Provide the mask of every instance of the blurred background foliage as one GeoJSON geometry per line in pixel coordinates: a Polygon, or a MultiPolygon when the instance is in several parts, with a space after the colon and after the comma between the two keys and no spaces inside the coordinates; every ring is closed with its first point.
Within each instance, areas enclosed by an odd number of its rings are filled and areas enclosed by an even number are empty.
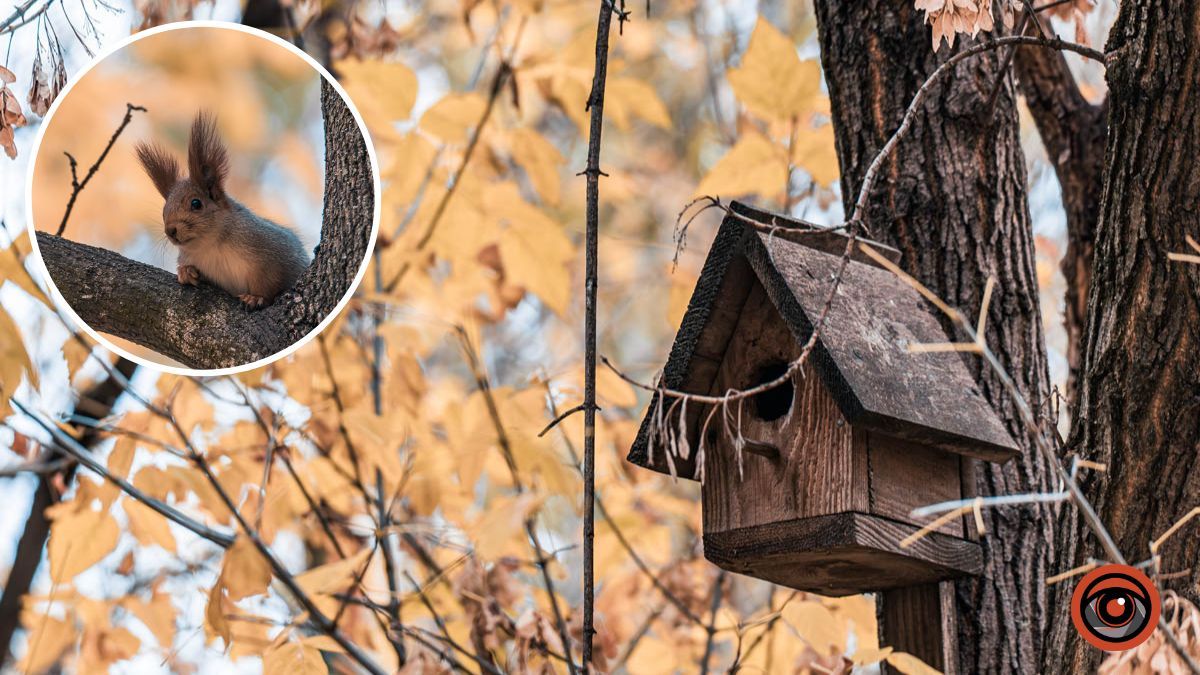
{"type": "MultiPolygon", "coordinates": [[[[281,363],[234,378],[198,382],[139,371],[133,387],[177,415],[183,437],[150,407],[125,397],[93,450],[155,496],[228,530],[230,514],[192,466],[166,450],[188,440],[210,456],[220,480],[278,555],[353,638],[389,669],[442,673],[448,652],[469,670],[566,671],[561,656],[580,635],[580,415],[539,436],[551,419],[581,401],[582,353],[585,105],[591,82],[596,5],[552,0],[395,0],[349,3],[287,2],[279,35],[297,37],[340,78],[369,125],[383,171],[383,214],[376,259],[351,304],[324,334],[281,363]],[[396,600],[404,651],[390,645],[385,610],[396,600]]],[[[715,229],[716,214],[700,217],[681,249],[674,237],[677,214],[696,194],[741,197],[818,222],[839,222],[841,203],[813,15],[806,0],[673,0],[626,6],[634,15],[612,38],[601,182],[600,352],[647,384],[662,365],[715,229]]],[[[884,658],[904,672],[923,673],[923,665],[878,645],[871,598],[822,598],[719,572],[702,558],[698,489],[624,463],[647,396],[601,367],[597,452],[597,668],[607,672],[872,672],[884,658]]],[[[67,501],[54,513],[49,558],[25,603],[22,634],[13,648],[27,671],[63,665],[83,672],[349,670],[344,656],[303,626],[303,617],[241,547],[224,551],[144,513],[141,506],[83,475],[60,488],[67,501]],[[91,531],[86,554],[62,545],[91,531]]],[[[2,379],[4,396],[14,395],[50,419],[67,419],[77,391],[104,374],[102,349],[82,350],[13,268],[0,300],[16,321],[7,336],[21,342],[39,379],[2,379]]],[[[1023,117],[1044,310],[1054,378],[1064,380],[1059,262],[1066,239],[1058,188],[1031,123],[1023,117]]],[[[133,7],[83,6],[103,28],[84,42],[93,49],[144,26],[189,18],[242,20],[237,3],[136,1],[133,7]]],[[[14,466],[37,459],[44,433],[27,415],[12,415],[0,431],[0,453],[14,466]]],[[[14,34],[9,66],[18,77],[12,91],[27,92],[36,43],[29,30],[14,34]]],[[[5,189],[2,209],[14,251],[22,251],[23,196],[5,189]]],[[[1101,43],[1114,9],[1104,3],[1076,21],[1094,44],[1101,43]]],[[[7,553],[23,527],[23,508],[0,522],[0,549],[7,553]]],[[[0,482],[11,503],[28,500],[34,481],[27,476],[0,482]]],[[[47,22],[85,21],[74,4],[51,0],[47,22]]],[[[1102,76],[1070,58],[1090,93],[1102,94],[1102,76]]],[[[0,167],[6,187],[19,177],[24,155],[0,167]]],[[[38,119],[33,114],[15,138],[25,154],[38,119]]],[[[260,193],[265,209],[290,210],[291,202],[260,193]]],[[[67,69],[86,59],[64,39],[67,69]]]]}

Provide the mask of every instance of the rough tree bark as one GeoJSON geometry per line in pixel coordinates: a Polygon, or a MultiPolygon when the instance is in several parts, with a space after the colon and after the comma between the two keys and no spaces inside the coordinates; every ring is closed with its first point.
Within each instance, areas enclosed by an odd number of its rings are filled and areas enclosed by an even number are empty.
{"type": "MultiPolygon", "coordinates": [[[[1070,443],[1072,449],[1109,467],[1107,474],[1091,474],[1085,488],[1124,554],[1135,561],[1148,557],[1148,544],[1200,501],[1200,265],[1168,261],[1167,252],[1189,252],[1184,236],[1200,237],[1200,165],[1195,161],[1200,145],[1200,10],[1195,2],[1126,0],[1110,34],[1108,79],[1110,110],[1103,198],[1099,213],[1077,418],[1070,443]]],[[[1164,572],[1191,570],[1185,577],[1161,584],[1197,601],[1200,578],[1200,539],[1195,522],[1170,540],[1162,551],[1164,572]]],[[[1057,620],[1049,631],[1044,672],[1083,672],[1093,670],[1101,654],[1080,641],[1067,621],[1057,620]]],[[[1099,554],[1094,537],[1081,540],[1075,560],[1099,554]]],[[[1074,517],[1060,522],[1061,534],[1078,533],[1082,528],[1074,517]]]]}
{"type": "MultiPolygon", "coordinates": [[[[51,523],[45,516],[45,510],[59,501],[60,495],[55,485],[55,474],[37,475],[37,485],[24,530],[17,544],[17,550],[0,597],[0,668],[12,657],[12,639],[20,625],[22,600],[29,592],[36,572],[41,563],[51,523]]],[[[102,420],[111,413],[117,400],[125,390],[120,378],[111,376],[100,380],[80,395],[75,407],[76,414],[102,420]]],[[[90,448],[100,434],[92,427],[81,424],[71,424],[81,445],[90,448]]],[[[138,365],[125,359],[118,359],[113,370],[127,381],[134,373],[138,365]]],[[[60,471],[63,485],[70,485],[77,466],[72,463],[60,471]]],[[[53,461],[59,453],[51,450],[42,453],[41,461],[53,461]]]]}
{"type": "Polygon", "coordinates": [[[182,287],[172,273],[124,258],[118,254],[38,232],[39,251],[55,285],[82,320],[95,329],[131,340],[195,368],[221,368],[251,363],[281,351],[309,334],[336,307],[364,263],[370,240],[374,201],[373,178],[365,141],[352,115],[337,92],[323,80],[321,93],[326,154],[324,204],[321,238],[312,263],[293,288],[280,295],[270,307],[248,312],[235,298],[212,286],[182,287]]]}
{"type": "MultiPolygon", "coordinates": [[[[1083,96],[1063,54],[1054,50],[1032,47],[1017,48],[1014,61],[1020,88],[1060,184],[1067,225],[1068,245],[1061,262],[1061,269],[1066,281],[1064,321],[1068,341],[1067,346],[1068,376],[1065,393],[1068,400],[1074,403],[1082,357],[1082,343],[1091,273],[1095,228],[1100,206],[1106,130],[1106,104],[1093,105],[1083,96]]],[[[1043,29],[1050,34],[1049,22],[1043,22],[1043,29]]]]}
{"type": "MultiPolygon", "coordinates": [[[[865,216],[873,237],[900,249],[904,268],[949,302],[973,316],[978,310],[988,275],[999,281],[989,314],[986,339],[1030,401],[1043,401],[1049,389],[1034,264],[1034,254],[1012,79],[1001,71],[1003,54],[997,50],[961,63],[953,76],[937,84],[910,131],[888,163],[865,216]],[[996,82],[1002,83],[993,111],[988,102],[996,82]]],[[[898,126],[913,95],[931,71],[954,51],[943,46],[937,55],[931,50],[930,31],[910,0],[816,0],[823,68],[829,87],[844,201],[850,209],[869,163],[898,126]]],[[[1029,542],[1053,542],[1049,508],[986,513],[987,536],[982,539],[986,564],[984,576],[956,582],[957,638],[947,636],[958,651],[944,667],[966,673],[1031,672],[1040,661],[1046,600],[1044,580],[1052,545],[1029,546],[1029,542]]],[[[1047,490],[1051,485],[1049,467],[1033,449],[1016,418],[1012,403],[992,373],[983,372],[978,359],[967,359],[985,394],[1024,449],[1023,456],[1000,466],[981,463],[975,474],[977,495],[1047,490]]]]}

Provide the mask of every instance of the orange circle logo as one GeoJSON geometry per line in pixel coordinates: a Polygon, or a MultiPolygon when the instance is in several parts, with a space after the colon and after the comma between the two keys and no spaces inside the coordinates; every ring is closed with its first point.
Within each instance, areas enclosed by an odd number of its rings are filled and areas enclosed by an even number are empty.
{"type": "Polygon", "coordinates": [[[1102,566],[1090,572],[1079,582],[1074,591],[1071,607],[1073,623],[1082,637],[1095,647],[1107,651],[1122,651],[1134,648],[1146,640],[1156,628],[1161,610],[1160,596],[1150,579],[1142,572],[1130,566],[1112,564],[1102,566]]]}

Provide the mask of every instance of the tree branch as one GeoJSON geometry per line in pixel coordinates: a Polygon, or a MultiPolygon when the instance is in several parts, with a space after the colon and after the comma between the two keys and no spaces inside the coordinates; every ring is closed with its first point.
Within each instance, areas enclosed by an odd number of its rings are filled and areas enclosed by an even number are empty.
{"type": "Polygon", "coordinates": [[[321,240],[314,259],[293,288],[280,295],[269,308],[249,312],[235,298],[212,286],[184,287],[169,272],[127,259],[117,253],[69,241],[41,231],[37,233],[40,252],[55,285],[79,317],[92,328],[135,342],[195,368],[230,367],[250,363],[275,354],[308,335],[336,307],[362,265],[369,245],[374,202],[374,184],[364,138],[348,108],[327,82],[322,82],[321,100],[324,117],[326,157],[324,207],[321,240]]]}
{"type": "Polygon", "coordinates": [[[77,161],[74,156],[69,153],[64,152],[70,164],[72,183],[72,192],[68,200],[63,217],[55,234],[61,237],[66,227],[72,210],[78,196],[92,179],[111,150],[117,139],[130,122],[134,111],[146,112],[147,108],[127,103],[127,109],[122,121],[113,133],[104,149],[89,169],[81,181],[78,177],[77,168],[77,161]]]}
{"type": "MultiPolygon", "coordinates": [[[[584,381],[583,482],[583,573],[582,666],[585,675],[590,671],[593,651],[595,582],[594,575],[595,503],[595,424],[596,402],[598,251],[599,201],[600,156],[610,31],[613,13],[611,3],[602,0],[597,22],[593,82],[586,106],[590,114],[586,168],[583,172],[586,176],[585,279],[584,381]]],[[[618,16],[623,25],[628,15],[623,13],[618,16]]]]}

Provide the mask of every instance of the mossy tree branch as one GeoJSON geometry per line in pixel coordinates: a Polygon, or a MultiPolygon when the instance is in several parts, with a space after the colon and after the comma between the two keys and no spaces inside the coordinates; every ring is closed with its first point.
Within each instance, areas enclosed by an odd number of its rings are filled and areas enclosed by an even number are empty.
{"type": "Polygon", "coordinates": [[[321,93],[326,153],[324,203],[321,240],[311,264],[294,287],[280,295],[271,306],[255,311],[246,310],[238,300],[212,285],[182,286],[170,272],[125,258],[117,253],[77,243],[43,232],[37,232],[40,254],[57,288],[80,318],[94,329],[132,341],[194,368],[219,368],[240,365],[268,357],[308,335],[332,311],[351,284],[366,255],[370,237],[375,192],[365,141],[351,113],[335,90],[323,80],[321,93]]]}

